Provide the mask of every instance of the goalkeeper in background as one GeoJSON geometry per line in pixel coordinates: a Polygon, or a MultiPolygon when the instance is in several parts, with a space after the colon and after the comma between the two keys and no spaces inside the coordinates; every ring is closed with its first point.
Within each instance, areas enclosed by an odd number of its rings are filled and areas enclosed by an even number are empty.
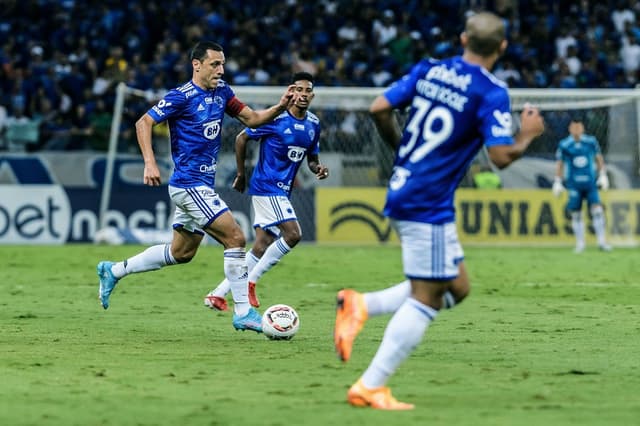
{"type": "Polygon", "coordinates": [[[604,160],[597,139],[593,136],[585,134],[583,119],[580,114],[575,114],[571,119],[568,128],[570,135],[560,141],[556,153],[556,173],[552,189],[553,194],[557,197],[567,188],[569,196],[565,210],[570,212],[572,228],[576,239],[575,253],[579,253],[585,250],[585,226],[582,213],[582,204],[586,199],[600,250],[611,251],[611,246],[606,242],[605,233],[605,219],[603,207],[597,189],[608,190],[609,182],[606,172],[604,160]]]}

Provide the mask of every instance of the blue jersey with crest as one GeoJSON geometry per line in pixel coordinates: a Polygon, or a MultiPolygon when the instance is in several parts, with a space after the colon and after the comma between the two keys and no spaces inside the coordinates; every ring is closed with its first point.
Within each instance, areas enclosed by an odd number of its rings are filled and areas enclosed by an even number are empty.
{"type": "Polygon", "coordinates": [[[487,146],[513,144],[511,109],[506,85],[480,66],[466,62],[459,56],[442,60],[425,59],[416,64],[409,73],[391,85],[383,94],[394,108],[409,110],[396,156],[387,194],[385,214],[393,219],[439,224],[455,221],[454,193],[470,164],[483,145],[487,146]]]}
{"type": "Polygon", "coordinates": [[[176,187],[185,188],[204,185],[214,188],[217,158],[221,143],[221,128],[225,112],[235,117],[244,105],[236,99],[233,91],[224,81],[220,81],[217,87],[212,90],[204,90],[191,81],[168,92],[163,99],[150,109],[147,113],[158,123],[167,120],[170,132],[171,149],[174,168],[169,184],[176,187]]]}
{"type": "Polygon", "coordinates": [[[301,121],[286,111],[269,123],[255,129],[249,128],[244,130],[251,139],[260,140],[259,158],[251,177],[249,188],[249,195],[272,196],[283,195],[289,198],[295,177],[307,153],[319,154],[320,123],[318,117],[309,111],[301,121]]]}
{"type": "Polygon", "coordinates": [[[596,188],[597,170],[595,159],[597,155],[601,153],[598,141],[594,136],[582,134],[579,141],[575,141],[571,135],[561,140],[556,152],[556,159],[562,161],[564,165],[564,176],[565,184],[568,188],[573,189],[586,190],[596,188]]]}

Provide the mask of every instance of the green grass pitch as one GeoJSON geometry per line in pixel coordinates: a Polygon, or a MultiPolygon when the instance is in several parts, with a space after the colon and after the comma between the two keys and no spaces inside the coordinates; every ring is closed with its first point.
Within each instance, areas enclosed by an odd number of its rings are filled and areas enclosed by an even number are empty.
{"type": "Polygon", "coordinates": [[[204,245],[192,263],[127,277],[117,287],[105,312],[97,300],[96,262],[103,259],[124,259],[144,247],[72,245],[68,246],[0,246],[0,425],[8,425],[403,425],[640,425],[640,263],[637,249],[620,249],[605,254],[592,248],[577,256],[568,248],[501,248],[465,247],[466,263],[472,282],[472,294],[462,305],[438,315],[421,344],[388,383],[398,399],[417,404],[411,412],[384,412],[350,407],[345,401],[347,389],[365,369],[378,346],[388,317],[371,318],[356,341],[351,362],[342,365],[334,354],[332,340],[335,293],[344,286],[371,291],[402,280],[398,246],[358,247],[300,245],[264,277],[257,288],[264,307],[277,303],[291,304],[301,315],[301,329],[293,341],[270,341],[254,332],[236,332],[231,326],[231,314],[210,311],[203,306],[202,298],[222,277],[222,248],[204,245]]]}

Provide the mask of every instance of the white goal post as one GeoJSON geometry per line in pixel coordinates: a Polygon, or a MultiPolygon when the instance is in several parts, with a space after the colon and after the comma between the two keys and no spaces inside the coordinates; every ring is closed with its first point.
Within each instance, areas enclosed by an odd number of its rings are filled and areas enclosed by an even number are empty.
{"type": "MultiPolygon", "coordinates": [[[[528,155],[543,158],[548,162],[552,157],[558,140],[567,135],[566,120],[569,112],[579,110],[585,112],[587,133],[595,134],[603,147],[603,152],[608,163],[620,163],[621,174],[615,181],[619,187],[635,187],[629,176],[637,179],[640,162],[640,89],[514,89],[510,92],[514,117],[527,101],[541,108],[547,125],[544,135],[533,144],[528,155]]],[[[321,116],[322,128],[327,144],[321,139],[322,158],[332,160],[332,170],[339,169],[342,173],[332,173],[332,179],[322,183],[326,186],[379,186],[384,185],[393,160],[393,153],[380,142],[368,114],[368,108],[374,98],[383,92],[384,88],[340,87],[316,87],[311,110],[321,116]]],[[[103,227],[111,196],[113,177],[123,110],[129,102],[144,102],[147,108],[158,99],[149,100],[148,92],[128,87],[123,82],[117,86],[104,180],[100,202],[100,223],[103,227]]],[[[272,105],[278,101],[285,88],[277,86],[232,86],[238,98],[256,109],[272,105]]],[[[502,178],[516,185],[531,185],[521,180],[502,178]]],[[[223,141],[223,149],[232,150],[233,142],[223,141]]],[[[239,125],[228,119],[224,127],[239,125]]]]}

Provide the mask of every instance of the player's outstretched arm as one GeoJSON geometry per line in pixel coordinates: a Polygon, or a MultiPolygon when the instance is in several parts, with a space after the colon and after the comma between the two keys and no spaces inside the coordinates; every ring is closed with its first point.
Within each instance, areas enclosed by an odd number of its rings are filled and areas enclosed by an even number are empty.
{"type": "Polygon", "coordinates": [[[500,169],[504,168],[522,156],[532,141],[544,132],[544,120],[538,109],[526,104],[520,116],[521,124],[520,130],[514,137],[514,144],[510,145],[496,145],[488,148],[489,157],[494,164],[500,169]]]}
{"type": "Polygon", "coordinates": [[[144,167],[143,180],[144,184],[152,186],[159,186],[161,183],[161,178],[159,169],[155,157],[152,146],[152,127],[156,124],[154,120],[150,115],[145,113],[135,124],[137,140],[144,160],[144,167]]]}
{"type": "Polygon", "coordinates": [[[245,126],[253,128],[258,127],[273,120],[276,117],[288,108],[293,105],[296,99],[295,85],[289,85],[287,89],[283,94],[278,104],[272,106],[268,108],[260,110],[254,110],[250,107],[246,106],[238,113],[237,117],[245,126]]]}
{"type": "Polygon", "coordinates": [[[401,138],[401,130],[394,113],[392,105],[389,102],[385,97],[381,95],[376,98],[372,103],[369,110],[379,134],[384,141],[394,149],[400,144],[401,138]]]}

